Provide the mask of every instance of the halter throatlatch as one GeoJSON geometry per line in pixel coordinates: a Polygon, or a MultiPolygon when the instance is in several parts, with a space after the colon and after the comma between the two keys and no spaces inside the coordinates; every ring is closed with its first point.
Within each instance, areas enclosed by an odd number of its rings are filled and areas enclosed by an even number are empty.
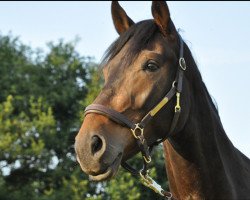
{"type": "Polygon", "coordinates": [[[180,52],[177,72],[176,77],[172,84],[172,87],[159,103],[151,110],[147,113],[139,123],[135,123],[129,119],[124,115],[112,109],[99,104],[92,104],[86,107],[85,111],[85,115],[92,113],[96,113],[102,115],[104,115],[120,125],[125,126],[131,129],[131,133],[136,140],[138,146],[141,152],[143,159],[143,165],[142,169],[138,171],[129,165],[128,163],[124,162],[121,165],[133,175],[140,177],[142,183],[153,190],[157,193],[164,197],[168,199],[172,199],[172,194],[163,190],[160,185],[155,182],[149,175],[148,165],[151,161],[151,157],[150,154],[154,145],[156,145],[164,141],[167,137],[167,136],[158,140],[150,146],[148,145],[146,140],[144,136],[144,129],[149,122],[176,94],[176,104],[174,108],[174,115],[168,135],[172,133],[176,127],[181,111],[180,101],[182,89],[183,76],[187,66],[183,55],[183,41],[180,35],[178,33],[180,44],[180,52]]]}

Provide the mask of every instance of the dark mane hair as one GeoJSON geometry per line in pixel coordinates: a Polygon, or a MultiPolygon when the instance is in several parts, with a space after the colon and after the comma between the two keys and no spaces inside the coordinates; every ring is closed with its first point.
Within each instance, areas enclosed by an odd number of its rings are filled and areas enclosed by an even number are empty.
{"type": "Polygon", "coordinates": [[[186,60],[188,66],[189,66],[187,70],[189,71],[189,72],[185,74],[187,78],[192,85],[192,87],[198,99],[200,100],[204,97],[203,101],[208,101],[210,104],[211,108],[215,113],[217,115],[218,119],[220,119],[217,106],[215,103],[215,99],[213,100],[202,78],[201,74],[189,48],[185,42],[184,49],[184,56],[186,60]]]}
{"type": "Polygon", "coordinates": [[[141,50],[145,49],[149,43],[153,38],[158,31],[159,33],[159,30],[157,26],[152,19],[148,20],[145,20],[137,23],[133,25],[125,32],[118,37],[110,46],[106,51],[101,62],[101,66],[103,66],[116,56],[128,41],[131,39],[133,45],[130,45],[127,51],[125,56],[126,56],[122,61],[127,63],[127,64],[132,62],[135,57],[139,54],[141,50]]]}

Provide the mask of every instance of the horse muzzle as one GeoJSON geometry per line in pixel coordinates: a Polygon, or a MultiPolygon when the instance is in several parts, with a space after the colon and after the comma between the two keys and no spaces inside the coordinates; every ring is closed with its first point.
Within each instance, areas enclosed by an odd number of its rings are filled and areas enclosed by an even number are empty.
{"type": "Polygon", "coordinates": [[[119,143],[112,141],[116,139],[113,137],[108,137],[104,134],[107,133],[107,125],[105,122],[99,123],[95,123],[97,117],[102,118],[104,117],[100,116],[95,116],[95,120],[93,122],[94,116],[89,114],[85,119],[83,124],[78,134],[75,139],[75,149],[77,160],[80,165],[82,170],[87,174],[88,174],[90,179],[96,181],[100,181],[109,179],[116,175],[122,159],[123,145],[119,143]]]}

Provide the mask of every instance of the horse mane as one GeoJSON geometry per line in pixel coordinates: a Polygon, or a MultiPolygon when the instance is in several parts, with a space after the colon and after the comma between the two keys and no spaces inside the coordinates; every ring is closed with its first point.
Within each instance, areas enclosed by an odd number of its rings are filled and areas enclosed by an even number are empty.
{"type": "Polygon", "coordinates": [[[211,96],[202,78],[201,74],[189,48],[186,44],[184,41],[184,56],[186,60],[188,66],[187,70],[190,72],[184,74],[192,85],[192,87],[195,93],[197,93],[197,97],[200,98],[206,98],[207,102],[209,102],[210,106],[210,107],[218,116],[219,118],[218,107],[216,103],[215,105],[215,99],[211,97],[211,96]],[[206,94],[204,95],[200,95],[201,93],[206,94]]]}
{"type": "Polygon", "coordinates": [[[138,55],[141,51],[147,47],[157,32],[159,32],[159,29],[152,19],[149,20],[144,20],[132,25],[128,30],[120,35],[109,47],[105,52],[103,57],[101,61],[101,65],[99,66],[103,66],[115,57],[121,50],[127,42],[131,39],[131,41],[133,45],[129,45],[128,49],[127,49],[125,57],[122,61],[123,62],[127,62],[122,64],[130,64],[138,55]]]}

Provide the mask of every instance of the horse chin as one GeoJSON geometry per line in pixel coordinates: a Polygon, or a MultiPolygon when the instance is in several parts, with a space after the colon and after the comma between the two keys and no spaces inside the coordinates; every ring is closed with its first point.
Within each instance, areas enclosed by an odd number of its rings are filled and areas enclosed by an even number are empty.
{"type": "Polygon", "coordinates": [[[122,158],[122,154],[119,154],[109,167],[105,170],[105,172],[95,175],[89,175],[90,180],[97,181],[102,181],[109,180],[117,174],[122,158]]]}

